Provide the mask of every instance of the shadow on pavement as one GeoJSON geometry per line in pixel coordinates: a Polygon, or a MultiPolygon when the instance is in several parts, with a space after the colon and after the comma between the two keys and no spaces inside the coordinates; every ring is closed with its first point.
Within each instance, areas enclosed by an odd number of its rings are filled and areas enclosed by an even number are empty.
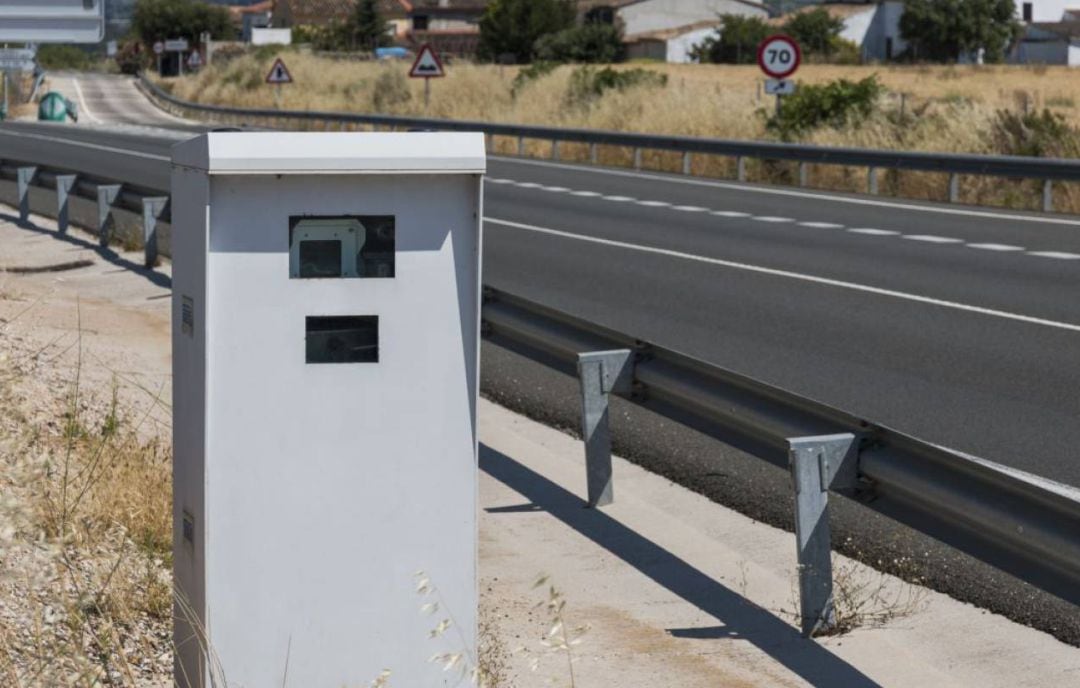
{"type": "Polygon", "coordinates": [[[750,643],[812,685],[843,686],[847,688],[873,688],[879,685],[857,669],[812,640],[803,639],[795,628],[770,612],[747,602],[744,598],[657,544],[640,535],[599,510],[584,508],[581,498],[501,453],[481,443],[479,453],[480,469],[531,501],[528,505],[490,509],[489,513],[530,512],[538,506],[579,533],[607,550],[657,583],[719,621],[721,626],[701,629],[675,629],[670,631],[673,636],[682,637],[741,639],[750,643]]]}

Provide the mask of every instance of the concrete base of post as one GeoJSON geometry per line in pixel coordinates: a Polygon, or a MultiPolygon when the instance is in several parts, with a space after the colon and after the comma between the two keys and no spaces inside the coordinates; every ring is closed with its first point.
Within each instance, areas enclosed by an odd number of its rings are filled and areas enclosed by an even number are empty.
{"type": "Polygon", "coordinates": [[[611,392],[629,393],[633,378],[632,351],[620,350],[584,353],[578,356],[578,370],[582,396],[582,432],[585,449],[587,484],[587,505],[592,508],[612,503],[613,497],[611,446],[609,419],[609,396],[611,392]]]}

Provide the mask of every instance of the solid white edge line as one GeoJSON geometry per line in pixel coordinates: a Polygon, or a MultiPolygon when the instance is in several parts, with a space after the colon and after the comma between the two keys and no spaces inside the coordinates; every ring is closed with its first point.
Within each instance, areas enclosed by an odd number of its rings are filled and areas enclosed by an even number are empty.
{"type": "Polygon", "coordinates": [[[751,272],[841,288],[941,307],[1080,333],[1080,325],[1056,321],[1004,311],[881,288],[790,271],[691,254],[673,250],[639,245],[620,241],[582,235],[569,232],[488,217],[483,217],[485,222],[574,240],[677,258],[751,272]]]}
{"type": "Polygon", "coordinates": [[[78,78],[74,77],[70,77],[77,95],[78,99],[83,111],[86,115],[93,123],[102,124],[102,120],[96,117],[87,105],[83,92],[79,84],[78,78]]]}
{"type": "Polygon", "coordinates": [[[147,159],[171,162],[171,157],[163,156],[126,149],[113,147],[81,141],[60,137],[51,137],[33,133],[2,130],[0,136],[12,136],[20,138],[27,138],[55,143],[61,143],[90,149],[122,154],[147,159]]]}
{"type": "Polygon", "coordinates": [[[914,205],[905,203],[859,198],[852,198],[778,188],[773,188],[700,179],[690,179],[666,175],[555,163],[538,160],[528,160],[499,156],[489,156],[489,159],[505,162],[617,176],[734,190],[743,192],[760,193],[812,199],[849,204],[891,208],[954,215],[1072,226],[1080,226],[1080,220],[1054,217],[1019,215],[955,208],[914,205]]]}

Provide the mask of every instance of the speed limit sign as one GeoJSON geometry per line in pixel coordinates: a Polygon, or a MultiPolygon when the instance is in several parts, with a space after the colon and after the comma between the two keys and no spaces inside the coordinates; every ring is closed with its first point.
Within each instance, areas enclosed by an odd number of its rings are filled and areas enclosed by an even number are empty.
{"type": "Polygon", "coordinates": [[[797,69],[801,61],[801,51],[795,40],[785,35],[774,35],[763,40],[758,47],[758,63],[760,67],[768,76],[778,79],[782,79],[794,73],[797,69]]]}

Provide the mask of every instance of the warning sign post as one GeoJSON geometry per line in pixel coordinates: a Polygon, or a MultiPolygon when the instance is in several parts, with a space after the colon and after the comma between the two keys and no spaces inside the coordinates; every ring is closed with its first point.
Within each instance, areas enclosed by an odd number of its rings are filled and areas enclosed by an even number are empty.
{"type": "Polygon", "coordinates": [[[429,44],[425,44],[421,48],[409,72],[410,78],[425,78],[424,104],[426,110],[430,100],[430,79],[442,77],[446,75],[444,67],[436,52],[429,44]]]}
{"type": "Polygon", "coordinates": [[[273,64],[266,78],[266,83],[271,84],[275,86],[275,105],[277,109],[281,109],[281,85],[294,83],[289,71],[282,59],[278,57],[273,64]]]}

